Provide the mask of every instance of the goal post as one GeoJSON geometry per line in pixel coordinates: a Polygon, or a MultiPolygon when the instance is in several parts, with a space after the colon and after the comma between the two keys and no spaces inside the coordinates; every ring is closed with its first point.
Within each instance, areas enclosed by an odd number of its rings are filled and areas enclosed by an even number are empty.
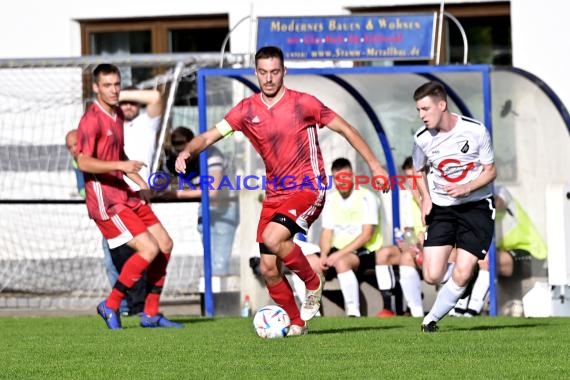
{"type": "MultiPolygon", "coordinates": [[[[133,85],[139,88],[159,87],[165,91],[165,109],[154,168],[156,169],[167,144],[167,136],[172,125],[197,126],[195,74],[200,67],[218,67],[221,54],[200,54],[145,55],[35,59],[0,60],[0,79],[3,84],[0,94],[0,217],[0,308],[90,308],[108,294],[110,287],[104,268],[101,233],[88,217],[83,199],[78,195],[71,157],[65,146],[65,135],[70,130],[76,128],[87,104],[91,99],[91,73],[98,63],[112,63],[120,68],[123,86],[133,85]]],[[[198,203],[163,203],[152,206],[176,241],[164,291],[164,300],[182,301],[198,292],[203,263],[201,238],[196,229],[198,203]]],[[[231,99],[231,90],[221,87],[212,90],[211,97],[219,99],[231,99]]],[[[225,65],[242,65],[245,56],[224,54],[225,65]]]]}

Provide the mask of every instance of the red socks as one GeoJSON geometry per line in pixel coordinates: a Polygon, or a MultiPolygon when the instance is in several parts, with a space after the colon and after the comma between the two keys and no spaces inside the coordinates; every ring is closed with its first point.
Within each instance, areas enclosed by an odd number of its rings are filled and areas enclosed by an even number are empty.
{"type": "Polygon", "coordinates": [[[121,290],[117,289],[117,283],[113,288],[106,302],[106,306],[111,309],[118,310],[121,302],[125,295],[125,291],[129,289],[141,278],[144,271],[146,270],[150,263],[137,253],[135,253],[126,261],[120,274],[117,282],[120,283],[121,290]]]}
{"type": "Polygon", "coordinates": [[[267,286],[268,291],[270,296],[276,304],[284,309],[290,317],[291,323],[297,325],[301,326],[305,326],[305,322],[300,318],[300,312],[294,297],[293,291],[289,283],[284,276],[282,280],[274,286],[267,286]]]}
{"type": "Polygon", "coordinates": [[[156,316],[159,312],[159,307],[160,297],[165,280],[166,270],[170,256],[170,253],[162,253],[160,251],[158,255],[148,267],[147,276],[147,282],[151,287],[145,301],[144,313],[150,316],[156,316]]]}
{"type": "Polygon", "coordinates": [[[313,270],[298,244],[297,246],[295,243],[293,248],[288,255],[283,258],[283,262],[290,270],[294,272],[298,275],[300,279],[304,281],[307,289],[312,290],[318,289],[320,285],[320,281],[319,278],[313,270]]]}

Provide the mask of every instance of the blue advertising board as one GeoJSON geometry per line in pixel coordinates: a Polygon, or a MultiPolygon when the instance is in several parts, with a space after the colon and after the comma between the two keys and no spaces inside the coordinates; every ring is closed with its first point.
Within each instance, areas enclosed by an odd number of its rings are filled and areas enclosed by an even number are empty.
{"type": "Polygon", "coordinates": [[[428,60],[434,57],[434,41],[436,21],[436,12],[431,13],[397,15],[389,14],[312,17],[258,17],[257,48],[270,45],[281,47],[287,60],[321,60],[325,59],[342,60],[428,60]]]}

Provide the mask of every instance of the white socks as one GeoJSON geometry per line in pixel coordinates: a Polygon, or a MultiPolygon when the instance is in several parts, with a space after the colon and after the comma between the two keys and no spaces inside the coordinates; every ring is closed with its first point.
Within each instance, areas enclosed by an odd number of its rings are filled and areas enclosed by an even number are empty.
{"type": "Polygon", "coordinates": [[[478,315],[482,309],[484,304],[485,298],[489,290],[490,280],[490,273],[486,270],[479,270],[478,276],[475,282],[472,290],[471,295],[467,309],[476,312],[478,315]]]}
{"type": "Polygon", "coordinates": [[[393,289],[396,285],[396,279],[392,265],[375,265],[375,271],[378,284],[379,290],[389,290],[393,289]]]}
{"type": "Polygon", "coordinates": [[[436,300],[429,313],[424,317],[423,324],[426,325],[432,321],[436,322],[443,318],[450,310],[454,308],[457,302],[467,288],[458,286],[451,277],[439,291],[436,300]]]}
{"type": "Polygon", "coordinates": [[[354,271],[350,270],[342,273],[337,273],[337,276],[343,296],[345,305],[345,310],[348,316],[360,317],[359,284],[354,271]]]}
{"type": "Polygon", "coordinates": [[[422,299],[421,280],[418,272],[415,267],[400,265],[400,283],[404,297],[405,297],[408,306],[413,317],[424,317],[423,303],[422,299]]]}

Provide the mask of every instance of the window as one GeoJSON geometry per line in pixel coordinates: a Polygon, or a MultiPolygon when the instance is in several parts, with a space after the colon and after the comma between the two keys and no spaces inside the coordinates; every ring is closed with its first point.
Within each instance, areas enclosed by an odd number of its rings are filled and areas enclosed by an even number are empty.
{"type": "MultiPolygon", "coordinates": [[[[481,17],[477,16],[469,17],[459,17],[457,18],[465,31],[469,47],[468,58],[469,63],[482,64],[512,65],[511,34],[510,21],[510,17],[508,16],[481,17]]],[[[463,62],[463,58],[464,50],[462,37],[457,27],[448,21],[447,24],[447,40],[448,62],[452,63],[459,62],[463,62]]]]}
{"type": "MultiPolygon", "coordinates": [[[[476,64],[493,64],[512,65],[511,29],[510,20],[510,2],[490,2],[475,4],[448,4],[443,10],[457,19],[465,31],[468,43],[468,62],[476,64]]],[[[446,17],[444,21],[443,34],[440,59],[440,63],[462,63],[464,50],[463,41],[459,28],[453,21],[446,17]]],[[[439,12],[439,3],[434,5],[386,7],[358,8],[350,9],[355,14],[378,13],[402,13],[429,12],[439,12]]],[[[417,64],[436,63],[435,62],[417,61],[395,62],[393,64],[417,64]]]]}
{"type": "MultiPolygon", "coordinates": [[[[223,41],[229,30],[228,15],[207,15],[205,16],[127,19],[119,20],[80,20],[82,48],[82,55],[119,54],[185,53],[194,52],[220,52],[223,41]],[[206,30],[208,37],[204,38],[206,30]]],[[[150,78],[155,74],[151,69],[145,68],[121,69],[124,85],[135,84],[150,78]]]]}

